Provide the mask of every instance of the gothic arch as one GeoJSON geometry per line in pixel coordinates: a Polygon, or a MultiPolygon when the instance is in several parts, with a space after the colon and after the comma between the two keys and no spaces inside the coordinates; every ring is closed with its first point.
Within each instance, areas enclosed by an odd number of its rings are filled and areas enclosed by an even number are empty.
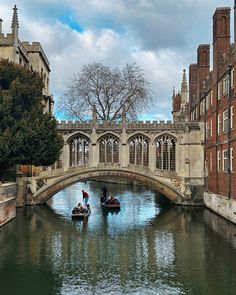
{"type": "Polygon", "coordinates": [[[171,135],[167,133],[160,135],[156,138],[155,142],[156,150],[156,168],[161,170],[172,171],[176,171],[176,148],[177,142],[176,138],[171,135]]]}
{"type": "Polygon", "coordinates": [[[177,135],[170,132],[162,132],[160,133],[154,138],[153,142],[155,145],[156,140],[160,137],[165,136],[169,136],[173,138],[177,143],[179,141],[177,136],[175,136],[177,135]]]}
{"type": "Polygon", "coordinates": [[[89,149],[90,141],[88,137],[81,133],[75,133],[67,139],[67,143],[69,146],[69,166],[71,167],[75,167],[82,166],[88,164],[89,158],[89,149]]]}
{"type": "Polygon", "coordinates": [[[136,132],[135,132],[131,135],[129,136],[127,140],[127,145],[131,139],[136,136],[140,136],[139,135],[144,137],[150,142],[151,142],[151,138],[145,133],[138,131],[136,132]]]}
{"type": "Polygon", "coordinates": [[[117,141],[118,139],[120,143],[121,139],[120,139],[119,135],[114,132],[110,131],[108,131],[106,132],[97,138],[97,143],[99,143],[102,138],[108,136],[112,136],[116,138],[117,138],[117,141]]]}
{"type": "Polygon", "coordinates": [[[75,132],[74,132],[70,134],[69,135],[66,139],[65,137],[65,142],[68,144],[73,138],[79,135],[80,135],[84,137],[89,141],[90,141],[90,140],[87,134],[83,132],[79,131],[79,132],[77,131],[75,132]]]}
{"type": "Polygon", "coordinates": [[[149,166],[149,152],[150,140],[147,136],[142,134],[143,133],[135,133],[137,134],[131,136],[128,141],[129,147],[129,163],[132,164],[142,166],[149,166]]]}
{"type": "Polygon", "coordinates": [[[98,139],[99,147],[99,163],[119,163],[120,153],[120,140],[117,136],[110,132],[105,134],[98,139]]]}

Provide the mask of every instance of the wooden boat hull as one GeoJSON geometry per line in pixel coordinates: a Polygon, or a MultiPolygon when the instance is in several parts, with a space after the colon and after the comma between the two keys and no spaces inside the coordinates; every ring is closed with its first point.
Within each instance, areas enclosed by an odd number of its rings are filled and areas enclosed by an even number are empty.
{"type": "Polygon", "coordinates": [[[86,218],[90,215],[91,211],[90,209],[87,213],[81,213],[73,214],[71,215],[72,219],[82,219],[86,218]]]}
{"type": "Polygon", "coordinates": [[[110,210],[119,210],[120,208],[120,204],[109,204],[101,203],[102,208],[110,210]]]}

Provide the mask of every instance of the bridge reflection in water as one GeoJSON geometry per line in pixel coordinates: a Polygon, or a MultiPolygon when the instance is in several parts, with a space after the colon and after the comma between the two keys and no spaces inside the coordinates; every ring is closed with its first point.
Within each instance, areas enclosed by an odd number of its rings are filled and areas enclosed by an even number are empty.
{"type": "Polygon", "coordinates": [[[234,279],[236,255],[235,240],[231,225],[209,211],[202,208],[170,207],[168,202],[163,201],[163,197],[141,186],[136,187],[123,185],[108,184],[109,193],[114,196],[120,196],[122,208],[118,214],[104,214],[99,205],[100,194],[103,183],[95,182],[88,182],[74,185],[61,192],[52,199],[51,207],[47,206],[30,207],[18,210],[17,219],[1,230],[0,235],[1,250],[0,255],[0,277],[2,294],[83,294],[149,294],[234,294],[236,283],[234,279]],[[82,187],[90,192],[91,199],[92,213],[88,220],[73,222],[70,218],[70,212],[74,205],[81,200],[81,191],[82,187]]]}

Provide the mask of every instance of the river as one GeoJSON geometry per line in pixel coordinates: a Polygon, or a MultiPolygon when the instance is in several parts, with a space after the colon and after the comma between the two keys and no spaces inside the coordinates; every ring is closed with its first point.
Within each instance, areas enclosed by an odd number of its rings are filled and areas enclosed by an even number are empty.
{"type": "Polygon", "coordinates": [[[220,295],[236,295],[236,226],[219,217],[209,210],[202,208],[172,206],[170,202],[163,196],[143,186],[106,183],[109,195],[120,198],[121,210],[117,212],[104,212],[101,208],[99,202],[102,187],[105,183],[90,181],[76,184],[60,192],[51,199],[46,206],[38,206],[22,208],[17,210],[17,218],[0,229],[0,295],[41,295],[114,294],[147,295],[152,294],[169,295],[173,294],[220,295]],[[87,220],[71,220],[71,211],[76,204],[82,201],[81,192],[82,188],[89,192],[92,212],[87,220]]]}

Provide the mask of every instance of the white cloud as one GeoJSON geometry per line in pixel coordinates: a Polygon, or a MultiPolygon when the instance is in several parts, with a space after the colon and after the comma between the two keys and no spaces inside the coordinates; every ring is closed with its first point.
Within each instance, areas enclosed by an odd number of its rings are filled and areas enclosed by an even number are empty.
{"type": "Polygon", "coordinates": [[[65,90],[70,78],[76,73],[80,71],[82,65],[94,61],[101,62],[112,67],[122,67],[127,63],[135,62],[143,68],[147,79],[151,84],[154,94],[155,105],[149,113],[142,116],[146,118],[150,115],[150,120],[171,118],[171,98],[173,85],[180,89],[182,69],[187,68],[189,64],[196,61],[196,50],[199,43],[211,43],[212,15],[217,6],[233,6],[233,0],[181,0],[177,1],[169,0],[85,0],[1,0],[0,7],[0,17],[4,19],[3,26],[5,32],[11,31],[12,6],[17,3],[20,26],[20,39],[28,41],[40,41],[49,59],[51,66],[51,90],[57,99],[65,90]],[[67,14],[73,14],[73,19],[85,29],[81,32],[74,30],[60,19],[67,14]]]}

